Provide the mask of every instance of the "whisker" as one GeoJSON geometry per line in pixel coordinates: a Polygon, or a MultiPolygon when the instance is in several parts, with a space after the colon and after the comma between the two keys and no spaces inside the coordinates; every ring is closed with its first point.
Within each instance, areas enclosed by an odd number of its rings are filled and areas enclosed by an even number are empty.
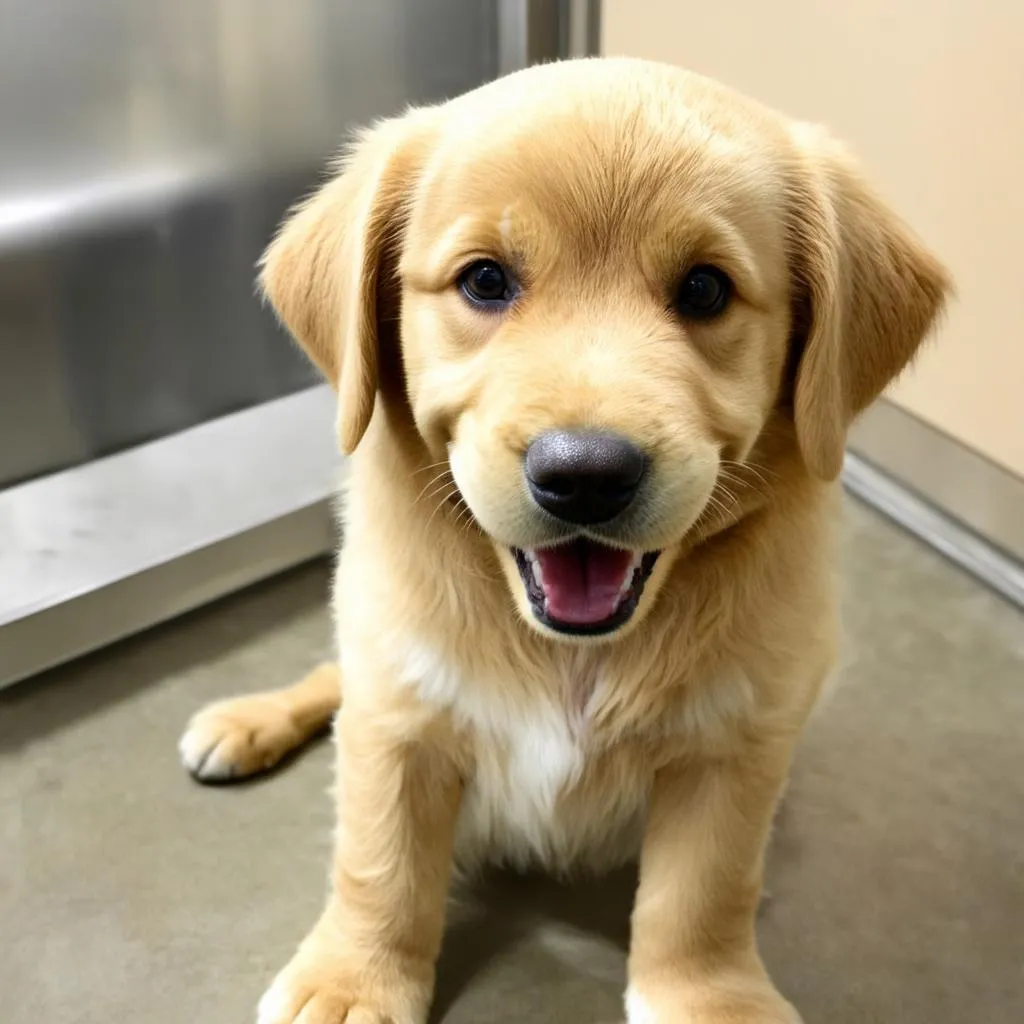
{"type": "Polygon", "coordinates": [[[721,483],[719,483],[719,490],[721,491],[731,504],[731,508],[735,506],[740,503],[736,495],[721,483]]]}
{"type": "MultiPolygon", "coordinates": [[[[763,497],[767,497],[767,491],[759,488],[750,480],[744,478],[738,474],[730,471],[726,468],[722,467],[719,474],[721,481],[725,481],[735,486],[750,490],[759,496],[763,497]]],[[[767,488],[767,482],[762,479],[761,482],[767,488]]],[[[723,486],[723,491],[728,489],[723,486]]]]}
{"type": "MultiPolygon", "coordinates": [[[[452,525],[463,535],[471,531],[475,523],[472,511],[460,492],[454,509],[458,512],[452,525]]],[[[500,572],[496,574],[490,574],[484,573],[463,561],[458,561],[457,569],[469,576],[490,583],[503,583],[503,577],[500,572]]]]}
{"type": "Polygon", "coordinates": [[[456,520],[456,526],[461,528],[463,534],[468,534],[472,533],[473,529],[477,524],[471,509],[460,497],[464,508],[459,514],[456,520]]]}
{"type": "Polygon", "coordinates": [[[421,490],[414,501],[416,505],[426,494],[427,490],[440,482],[446,475],[445,471],[441,471],[428,481],[421,490]]]}
{"type": "Polygon", "coordinates": [[[442,459],[442,460],[435,462],[412,471],[411,476],[416,476],[432,469],[436,469],[440,467],[448,468],[449,464],[447,459],[442,459]]]}
{"type": "Polygon", "coordinates": [[[462,526],[468,529],[472,522],[472,515],[471,511],[464,501],[460,499],[460,503],[456,505],[457,514],[454,523],[455,528],[462,526]]]}
{"type": "Polygon", "coordinates": [[[720,515],[727,518],[731,513],[731,509],[726,506],[712,494],[708,499],[708,504],[715,509],[718,513],[720,515]]]}
{"type": "MultiPolygon", "coordinates": [[[[447,493],[443,494],[431,513],[424,528],[428,528],[436,515],[441,508],[447,506],[451,498],[458,491],[453,482],[450,489],[447,493]]],[[[445,485],[442,485],[442,491],[445,485]]]]}
{"type": "Polygon", "coordinates": [[[752,462],[743,463],[732,460],[722,460],[720,464],[724,467],[732,466],[739,470],[747,470],[757,478],[764,486],[769,486],[769,482],[765,475],[766,474],[777,480],[779,477],[777,473],[765,467],[752,462]]]}
{"type": "Polygon", "coordinates": [[[698,542],[702,544],[706,542],[708,538],[707,533],[700,520],[705,517],[702,515],[695,524],[693,528],[697,535],[698,542]]]}
{"type": "Polygon", "coordinates": [[[457,488],[453,480],[444,480],[437,484],[431,492],[425,496],[426,500],[432,498],[447,490],[449,492],[441,501],[446,501],[457,493],[457,488]]]}

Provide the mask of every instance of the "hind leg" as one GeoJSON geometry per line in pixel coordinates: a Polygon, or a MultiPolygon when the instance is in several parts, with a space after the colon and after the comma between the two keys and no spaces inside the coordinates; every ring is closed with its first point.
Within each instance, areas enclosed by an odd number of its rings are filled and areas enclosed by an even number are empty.
{"type": "Polygon", "coordinates": [[[337,663],[324,663],[296,684],[279,690],[231,698],[213,703],[199,711],[190,721],[179,743],[179,750],[184,766],[200,782],[221,782],[242,778],[267,770],[328,726],[341,701],[340,673],[337,663]]]}

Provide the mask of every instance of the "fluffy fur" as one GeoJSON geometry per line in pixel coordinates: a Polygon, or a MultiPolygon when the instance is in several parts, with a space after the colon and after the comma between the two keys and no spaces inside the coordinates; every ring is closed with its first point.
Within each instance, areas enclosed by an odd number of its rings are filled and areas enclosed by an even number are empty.
{"type": "Polygon", "coordinates": [[[790,1024],[799,1017],[769,982],[755,948],[754,925],[766,838],[796,740],[836,655],[830,547],[835,491],[848,424],[910,360],[939,311],[949,284],[941,267],[867,187],[840,148],[820,129],[796,124],[706,79],[672,68],[625,59],[554,63],[515,74],[441,106],[413,111],[363,134],[329,182],[289,218],[264,259],[263,287],[279,315],[339,393],[339,444],[352,455],[335,592],[339,663],[278,694],[234,699],[199,713],[181,742],[184,761],[202,779],[264,769],[336,715],[338,828],[329,901],[321,919],[260,1005],[261,1024],[421,1024],[426,1019],[451,867],[495,860],[562,871],[640,856],[641,877],[633,919],[628,1012],[633,1024],[790,1024]],[[535,623],[509,549],[558,540],[522,484],[523,450],[544,429],[595,425],[633,438],[651,455],[650,485],[608,541],[661,555],[632,620],[603,640],[566,640],[535,623]],[[697,263],[714,263],[729,271],[737,294],[721,318],[687,323],[669,309],[679,274],[697,263]],[[461,267],[485,256],[515,268],[523,294],[503,315],[471,309],[455,285],[461,267]]]}

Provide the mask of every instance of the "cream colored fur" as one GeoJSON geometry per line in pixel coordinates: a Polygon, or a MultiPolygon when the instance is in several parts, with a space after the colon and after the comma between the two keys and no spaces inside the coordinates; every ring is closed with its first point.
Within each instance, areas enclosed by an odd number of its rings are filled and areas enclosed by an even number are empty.
{"type": "Polygon", "coordinates": [[[596,60],[551,65],[515,74],[442,106],[413,111],[364,133],[332,180],[290,217],[266,255],[262,281],[271,303],[339,393],[339,444],[352,455],[334,602],[340,662],[279,693],[226,701],[197,714],[182,741],[183,760],[202,779],[263,770],[335,716],[338,828],[329,902],[321,919],[260,1004],[260,1024],[423,1024],[428,1011],[451,868],[496,860],[562,872],[640,857],[627,1008],[631,1024],[782,1024],[799,1018],[766,977],[753,938],[765,843],[796,740],[836,655],[831,553],[836,479],[849,423],[909,361],[940,309],[949,284],[942,269],[862,181],[842,151],[821,130],[796,124],[697,75],[635,60],[596,60]],[[612,539],[636,551],[662,551],[633,619],[604,640],[567,641],[535,623],[509,549],[550,543],[552,530],[523,488],[521,461],[529,440],[546,429],[585,425],[625,433],[652,455],[645,511],[612,539]],[[719,264],[735,282],[736,297],[721,318],[685,322],[668,308],[679,275],[698,262],[719,264]],[[465,302],[454,282],[467,262],[484,256],[515,265],[524,289],[508,314],[481,313],[465,302]]]}

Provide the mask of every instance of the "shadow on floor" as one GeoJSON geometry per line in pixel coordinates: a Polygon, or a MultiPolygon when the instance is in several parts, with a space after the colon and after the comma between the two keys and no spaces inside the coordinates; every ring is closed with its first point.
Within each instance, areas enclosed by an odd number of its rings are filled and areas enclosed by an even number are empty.
{"type": "Polygon", "coordinates": [[[459,891],[453,901],[437,981],[431,1024],[444,1022],[461,994],[476,980],[487,975],[490,964],[506,960],[516,946],[534,940],[539,932],[565,936],[564,947],[582,939],[608,946],[610,954],[624,958],[628,945],[630,916],[637,882],[635,867],[614,872],[606,878],[563,884],[541,875],[524,876],[505,872],[491,873],[477,885],[459,891]]]}

